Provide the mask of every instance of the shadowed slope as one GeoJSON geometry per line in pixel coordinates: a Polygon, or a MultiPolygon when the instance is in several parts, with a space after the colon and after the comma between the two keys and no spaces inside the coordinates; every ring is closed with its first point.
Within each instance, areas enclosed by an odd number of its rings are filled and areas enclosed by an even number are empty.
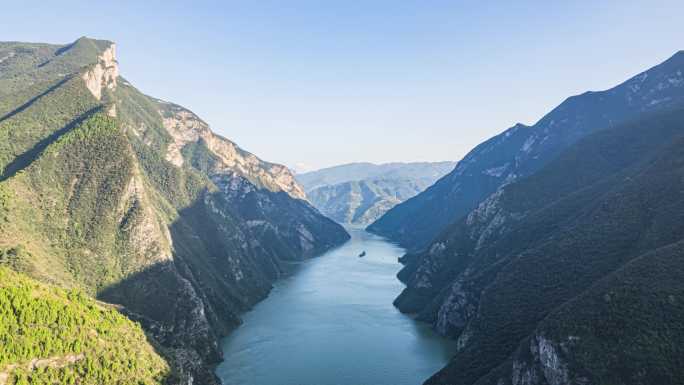
{"type": "Polygon", "coordinates": [[[542,168],[567,148],[589,134],[634,118],[649,111],[665,110],[681,103],[684,99],[684,52],[680,51],[666,61],[644,72],[609,90],[597,92],[588,92],[567,99],[532,126],[518,124],[477,146],[460,161],[454,170],[422,193],[393,208],[377,221],[368,227],[369,231],[388,237],[414,252],[423,249],[448,226],[460,220],[497,189],[517,179],[531,175],[542,168]]]}
{"type": "MultiPolygon", "coordinates": [[[[443,234],[428,251],[403,258],[407,265],[399,276],[409,285],[395,303],[403,311],[419,312],[422,319],[433,322],[440,332],[458,337],[460,350],[449,365],[427,382],[434,384],[473,384],[490,379],[515,384],[520,384],[520,365],[531,368],[536,365],[538,377],[528,384],[556,383],[554,378],[574,378],[579,385],[582,376],[590,376],[590,382],[621,375],[614,366],[595,371],[582,356],[565,356],[568,344],[590,356],[612,345],[614,350],[622,342],[611,334],[596,336],[596,341],[573,340],[577,334],[533,334],[554,310],[577,298],[598,296],[591,286],[629,265],[635,258],[684,239],[683,212],[684,139],[683,110],[644,115],[639,120],[596,133],[577,143],[538,173],[503,188],[443,234]],[[558,371],[549,367],[551,360],[564,362],[558,371]],[[514,358],[515,350],[521,347],[530,353],[514,358]],[[504,377],[499,370],[509,371],[504,377]],[[512,367],[511,360],[519,363],[512,367]]],[[[628,366],[636,373],[651,367],[650,359],[633,357],[628,366]]],[[[638,289],[624,294],[627,302],[644,300],[645,292],[638,289]]],[[[620,311],[610,316],[612,322],[628,325],[629,314],[620,311]]],[[[669,379],[675,384],[682,374],[678,367],[667,365],[669,379]]],[[[658,349],[642,341],[634,341],[632,347],[635,352],[658,349]]],[[[640,377],[624,372],[626,383],[640,384],[640,377]]],[[[675,327],[664,320],[650,326],[654,329],[675,327]]],[[[582,329],[582,320],[569,318],[563,321],[582,329]]],[[[626,336],[645,332],[635,323],[633,331],[624,331],[626,336]]],[[[672,360],[671,353],[663,349],[661,360],[672,360]]],[[[656,306],[658,299],[649,299],[643,305],[656,306]]],[[[682,289],[673,285],[672,294],[682,289]]],[[[655,271],[663,271],[662,266],[654,266],[655,271]]],[[[602,311],[598,306],[586,311],[602,311]]],[[[670,253],[675,262],[682,259],[670,253]]]]}

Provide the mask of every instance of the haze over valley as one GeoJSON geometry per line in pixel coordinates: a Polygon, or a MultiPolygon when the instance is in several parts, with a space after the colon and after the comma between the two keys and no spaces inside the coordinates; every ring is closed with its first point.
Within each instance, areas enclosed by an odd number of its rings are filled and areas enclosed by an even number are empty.
{"type": "Polygon", "coordinates": [[[392,163],[376,165],[371,163],[356,163],[343,165],[294,175],[306,191],[308,200],[325,215],[342,224],[361,226],[365,226],[373,222],[394,206],[418,194],[448,172],[452,170],[455,162],[392,163]]]}

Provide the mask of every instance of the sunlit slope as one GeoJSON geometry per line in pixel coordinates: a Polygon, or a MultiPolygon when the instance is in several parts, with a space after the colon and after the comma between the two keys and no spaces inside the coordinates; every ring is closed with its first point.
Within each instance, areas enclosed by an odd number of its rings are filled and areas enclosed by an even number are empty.
{"type": "Polygon", "coordinates": [[[0,252],[7,256],[1,263],[38,279],[66,287],[76,287],[104,301],[121,304],[123,313],[140,322],[165,349],[165,355],[183,379],[211,384],[216,382],[211,366],[221,359],[217,340],[240,323],[240,314],[268,294],[272,283],[287,269],[287,262],[312,257],[348,239],[346,232],[303,200],[303,191],[286,167],[264,161],[211,131],[207,124],[186,108],[144,95],[119,75],[114,43],[83,38],[65,46],[18,43],[1,44],[0,83],[7,85],[0,97],[0,196],[3,215],[0,219],[0,252]]]}
{"type": "Polygon", "coordinates": [[[0,266],[0,383],[8,385],[45,384],[163,384],[170,375],[170,368],[151,345],[140,326],[132,322],[115,310],[99,304],[81,292],[65,290],[43,284],[0,266]]]}

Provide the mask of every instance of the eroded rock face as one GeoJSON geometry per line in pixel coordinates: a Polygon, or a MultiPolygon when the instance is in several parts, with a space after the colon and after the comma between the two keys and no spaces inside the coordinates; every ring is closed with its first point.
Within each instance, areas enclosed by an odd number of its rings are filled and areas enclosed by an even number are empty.
{"type": "Polygon", "coordinates": [[[305,193],[301,186],[295,181],[294,177],[287,167],[281,165],[265,162],[249,152],[243,150],[231,141],[213,133],[207,124],[192,112],[179,106],[162,102],[163,107],[160,113],[163,120],[163,125],[174,141],[167,148],[166,159],[180,168],[186,162],[181,150],[188,144],[200,142],[208,148],[217,160],[209,171],[212,174],[220,174],[235,173],[244,177],[259,187],[266,188],[272,191],[284,191],[294,198],[301,199],[306,199],[305,193]]]}
{"type": "MultiPolygon", "coordinates": [[[[116,45],[113,43],[99,55],[97,59],[98,62],[83,74],[82,78],[85,82],[87,88],[97,100],[101,100],[103,87],[114,91],[117,85],[117,79],[119,76],[119,72],[118,63],[116,59],[116,45]]],[[[115,110],[114,111],[113,115],[116,115],[115,110]]]]}
{"type": "MultiPolygon", "coordinates": [[[[469,300],[469,295],[463,287],[463,277],[455,281],[452,285],[448,296],[439,309],[435,326],[436,330],[443,335],[451,334],[453,330],[463,330],[467,322],[471,319],[475,312],[476,308],[473,301],[469,300]]],[[[465,346],[468,338],[461,333],[462,340],[459,339],[461,345],[465,346]]]]}
{"type": "Polygon", "coordinates": [[[568,384],[568,371],[567,366],[564,361],[559,355],[558,349],[556,347],[552,342],[541,335],[537,335],[532,339],[532,343],[536,342],[536,351],[538,355],[538,359],[543,371],[545,378],[550,385],[561,385],[568,384]]]}
{"type": "Polygon", "coordinates": [[[130,255],[137,259],[134,266],[143,266],[152,263],[169,262],[172,258],[172,240],[167,227],[152,208],[139,170],[135,169],[133,174],[120,200],[119,218],[119,226],[125,237],[125,241],[130,249],[134,251],[130,255]]]}
{"type": "Polygon", "coordinates": [[[466,219],[466,223],[470,230],[470,237],[476,241],[475,250],[479,250],[485,243],[489,239],[500,233],[507,220],[507,213],[502,210],[500,201],[503,191],[502,187],[481,203],[480,203],[476,209],[469,213],[466,219]]]}
{"type": "MultiPolygon", "coordinates": [[[[274,256],[276,260],[299,260],[313,256],[347,239],[348,235],[339,234],[339,226],[335,222],[320,215],[315,208],[306,201],[301,199],[294,199],[282,191],[274,192],[267,189],[258,188],[247,179],[235,173],[215,174],[211,179],[219,189],[231,212],[241,217],[245,222],[245,231],[252,235],[248,241],[258,247],[273,247],[268,239],[276,238],[287,243],[287,249],[279,251],[278,255],[274,256]]],[[[220,207],[213,205],[215,212],[221,216],[223,212],[220,207]]]]}
{"type": "Polygon", "coordinates": [[[566,363],[562,357],[560,351],[560,347],[542,335],[538,333],[530,338],[528,346],[524,346],[522,351],[519,352],[511,364],[510,371],[510,378],[500,377],[498,383],[504,384],[521,385],[575,385],[585,384],[582,378],[574,379],[570,379],[569,371],[566,363]],[[525,348],[530,349],[525,352],[525,348]]]}

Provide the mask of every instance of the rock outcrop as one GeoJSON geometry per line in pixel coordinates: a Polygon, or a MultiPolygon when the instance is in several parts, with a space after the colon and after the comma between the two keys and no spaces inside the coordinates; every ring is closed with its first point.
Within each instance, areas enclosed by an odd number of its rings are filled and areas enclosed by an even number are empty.
{"type": "Polygon", "coordinates": [[[236,173],[261,188],[265,188],[275,192],[284,191],[297,199],[307,199],[303,188],[299,185],[287,167],[262,161],[256,156],[241,149],[234,143],[212,132],[207,124],[189,110],[171,103],[160,101],[160,111],[163,121],[163,125],[174,141],[167,147],[166,160],[179,167],[183,166],[184,158],[181,152],[183,148],[189,144],[200,144],[206,146],[215,158],[211,168],[206,171],[215,176],[222,173],[236,173]]]}
{"type": "Polygon", "coordinates": [[[83,73],[82,77],[88,89],[97,100],[101,100],[103,88],[110,90],[115,90],[117,83],[117,79],[119,75],[118,63],[116,59],[116,46],[112,42],[97,58],[97,63],[83,73]]]}

